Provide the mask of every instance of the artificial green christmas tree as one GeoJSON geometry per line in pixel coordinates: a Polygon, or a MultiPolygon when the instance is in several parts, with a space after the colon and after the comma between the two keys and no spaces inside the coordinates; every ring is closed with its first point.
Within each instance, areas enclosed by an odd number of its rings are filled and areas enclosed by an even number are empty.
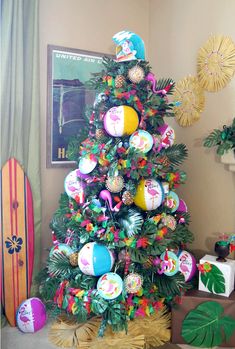
{"type": "Polygon", "coordinates": [[[47,305],[56,315],[63,313],[79,322],[89,322],[94,318],[99,325],[97,335],[105,337],[109,329],[113,332],[128,331],[131,320],[138,321],[145,318],[154,318],[173,303],[177,297],[190,287],[189,282],[195,268],[194,261],[188,252],[184,266],[181,257],[187,243],[191,242],[193,237],[188,228],[189,216],[185,202],[177,196],[176,188],[186,180],[186,174],[178,168],[187,156],[187,150],[184,144],[174,144],[175,134],[173,128],[166,123],[164,118],[174,117],[173,110],[174,105],[167,97],[173,93],[174,85],[172,79],[163,79],[156,81],[149,64],[145,59],[143,41],[132,32],[120,32],[113,37],[117,46],[116,59],[103,58],[104,70],[89,81],[89,88],[96,90],[97,95],[93,106],[87,109],[87,128],[75,138],[71,140],[67,153],[70,160],[77,161],[78,167],[69,173],[65,180],[65,193],[61,195],[59,206],[53,217],[51,224],[54,245],[50,252],[40,289],[41,295],[47,305]]]}

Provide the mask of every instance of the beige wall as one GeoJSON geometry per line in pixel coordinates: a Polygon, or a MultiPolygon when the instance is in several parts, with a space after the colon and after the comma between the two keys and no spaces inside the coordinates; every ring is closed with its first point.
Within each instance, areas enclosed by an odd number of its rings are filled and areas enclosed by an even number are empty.
{"type": "MultiPolygon", "coordinates": [[[[228,171],[215,154],[215,150],[208,150],[202,147],[202,139],[215,128],[220,128],[225,124],[229,124],[235,116],[235,76],[228,86],[217,93],[205,93],[206,105],[199,122],[188,128],[182,128],[171,122],[176,131],[177,141],[185,143],[189,151],[189,156],[183,167],[186,171],[188,176],[187,182],[178,192],[187,203],[191,214],[191,229],[195,235],[195,240],[192,246],[195,250],[201,250],[213,252],[213,245],[218,233],[226,232],[230,233],[235,232],[235,175],[228,171]]],[[[206,42],[210,35],[220,34],[230,36],[235,42],[235,29],[234,22],[235,4],[234,0],[151,0],[150,5],[150,35],[149,39],[150,47],[150,62],[157,77],[171,77],[176,81],[190,74],[196,74],[196,62],[198,49],[206,42]]],[[[203,251],[198,251],[200,256],[203,251]]]]}
{"type": "MultiPolygon", "coordinates": [[[[107,53],[114,53],[114,46],[112,42],[112,36],[117,32],[124,29],[132,30],[141,36],[145,42],[147,50],[147,57],[157,77],[171,77],[176,81],[190,74],[196,74],[196,58],[198,50],[211,34],[217,34],[230,35],[235,42],[235,31],[234,22],[235,0],[138,0],[40,0],[40,19],[41,121],[42,145],[41,149],[43,218],[42,245],[44,249],[51,244],[51,234],[48,227],[53,213],[58,206],[58,200],[63,188],[64,177],[68,173],[69,169],[46,169],[46,99],[47,77],[47,44],[83,49],[107,53]]],[[[189,156],[183,167],[187,171],[188,177],[187,183],[179,189],[178,194],[187,202],[191,216],[191,228],[195,235],[195,241],[192,246],[194,250],[200,250],[212,252],[213,244],[218,232],[235,232],[234,206],[235,188],[235,176],[227,170],[225,166],[220,163],[213,150],[205,150],[201,144],[202,139],[213,129],[230,122],[235,114],[235,76],[231,83],[219,93],[206,93],[206,107],[199,122],[189,128],[180,128],[173,122],[178,142],[186,143],[189,150],[189,156]]],[[[43,261],[47,256],[47,251],[43,252],[43,261]]]]}
{"type": "Polygon", "coordinates": [[[119,31],[125,29],[130,30],[140,35],[148,48],[149,29],[148,21],[149,11],[149,1],[141,0],[84,0],[40,0],[40,61],[41,77],[40,81],[41,97],[41,158],[42,180],[42,235],[43,259],[44,261],[48,254],[45,248],[51,245],[51,233],[49,227],[49,223],[55,210],[58,206],[58,200],[63,188],[64,178],[69,171],[68,169],[46,169],[46,121],[47,75],[47,45],[50,44],[61,46],[114,54],[115,52],[115,47],[112,41],[112,36],[119,31]]]}

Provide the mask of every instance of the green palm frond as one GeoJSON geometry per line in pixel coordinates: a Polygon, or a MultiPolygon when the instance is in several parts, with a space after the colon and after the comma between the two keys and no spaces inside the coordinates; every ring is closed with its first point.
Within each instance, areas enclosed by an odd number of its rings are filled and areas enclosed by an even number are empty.
{"type": "Polygon", "coordinates": [[[177,166],[181,164],[186,159],[188,155],[188,151],[185,144],[175,144],[170,147],[166,149],[165,150],[164,152],[172,164],[177,166]]]}
{"type": "Polygon", "coordinates": [[[144,221],[143,218],[143,216],[136,210],[132,208],[131,208],[124,214],[121,215],[123,216],[119,218],[118,221],[122,229],[126,232],[129,237],[134,235],[140,232],[142,226],[144,221]]]}

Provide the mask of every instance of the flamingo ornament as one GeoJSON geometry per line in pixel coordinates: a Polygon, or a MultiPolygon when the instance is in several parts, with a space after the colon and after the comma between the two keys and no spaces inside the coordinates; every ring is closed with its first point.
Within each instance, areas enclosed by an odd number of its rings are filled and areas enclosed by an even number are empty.
{"type": "Polygon", "coordinates": [[[114,212],[119,212],[120,208],[122,204],[122,201],[121,201],[116,205],[113,207],[112,202],[112,198],[110,192],[107,190],[102,190],[99,195],[100,198],[104,200],[104,201],[108,203],[110,210],[114,212]]]}
{"type": "Polygon", "coordinates": [[[157,94],[159,94],[166,95],[169,91],[170,89],[173,84],[173,82],[170,82],[170,84],[168,84],[165,88],[160,90],[156,90],[156,87],[157,81],[154,74],[152,73],[148,73],[148,74],[145,79],[148,81],[150,81],[152,84],[152,91],[157,94]]]}

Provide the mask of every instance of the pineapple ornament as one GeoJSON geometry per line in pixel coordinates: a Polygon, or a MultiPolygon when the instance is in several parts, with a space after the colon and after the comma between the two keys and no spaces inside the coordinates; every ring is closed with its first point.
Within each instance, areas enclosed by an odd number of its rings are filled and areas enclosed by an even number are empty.
{"type": "Polygon", "coordinates": [[[105,138],[106,134],[105,135],[105,130],[103,129],[96,129],[95,136],[97,140],[101,140],[101,139],[105,138]]]}
{"type": "Polygon", "coordinates": [[[69,257],[69,261],[71,265],[75,267],[78,266],[78,254],[79,253],[76,252],[72,253],[69,257]]]}
{"type": "Polygon", "coordinates": [[[120,88],[123,87],[123,86],[125,82],[125,77],[122,75],[117,75],[115,79],[115,86],[116,88],[120,88]]]}
{"type": "Polygon", "coordinates": [[[137,65],[135,66],[130,69],[129,68],[128,74],[128,78],[129,78],[131,82],[138,84],[139,83],[144,79],[145,75],[144,69],[141,67],[137,65]]]}
{"type": "Polygon", "coordinates": [[[133,197],[133,195],[129,192],[131,191],[127,191],[127,190],[123,192],[122,199],[123,203],[128,206],[132,204],[134,200],[133,197]]]}

